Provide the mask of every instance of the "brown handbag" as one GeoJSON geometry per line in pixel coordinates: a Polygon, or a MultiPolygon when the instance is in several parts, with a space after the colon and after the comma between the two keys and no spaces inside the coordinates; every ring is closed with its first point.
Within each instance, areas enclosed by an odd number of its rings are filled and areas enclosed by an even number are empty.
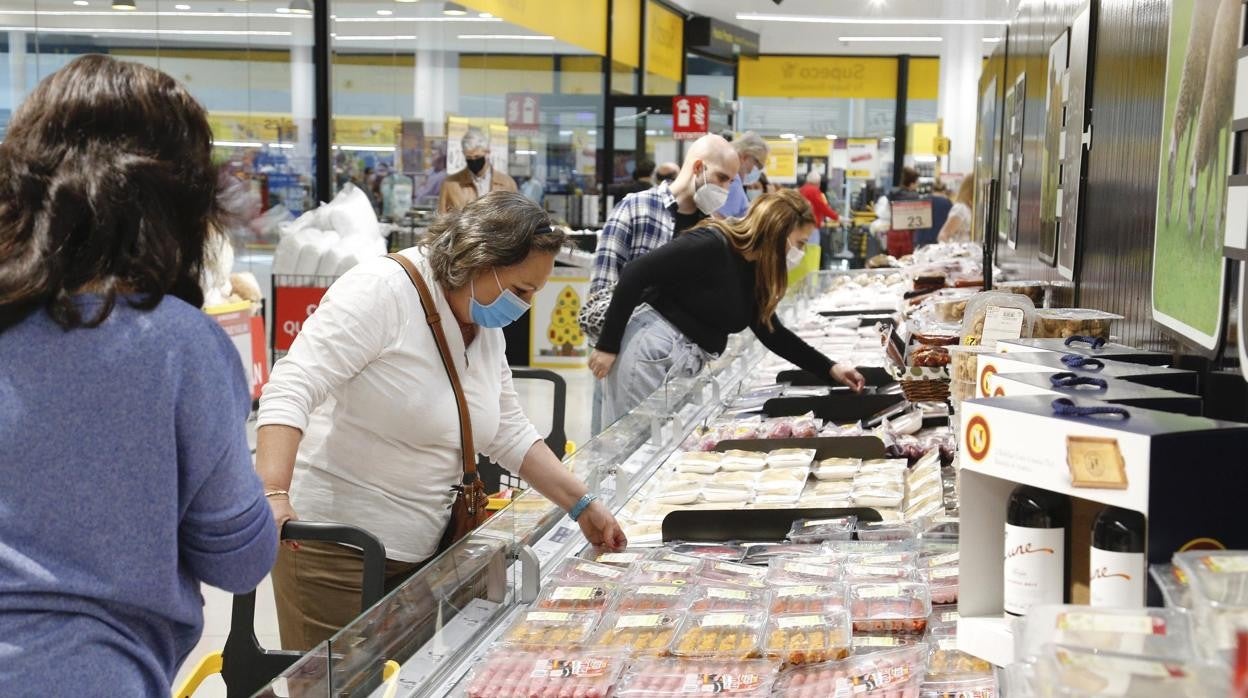
{"type": "Polygon", "coordinates": [[[487,515],[488,497],[476,466],[476,452],[474,447],[469,409],[459,376],[454,366],[444,330],[432,295],[421,273],[409,259],[397,253],[386,255],[402,266],[418,293],[427,322],[434,336],[442,362],[455,395],[459,414],[463,475],[461,483],[452,487],[456,494],[450,508],[451,516],[439,547],[440,552],[461,539],[484,522],[487,515]]]}

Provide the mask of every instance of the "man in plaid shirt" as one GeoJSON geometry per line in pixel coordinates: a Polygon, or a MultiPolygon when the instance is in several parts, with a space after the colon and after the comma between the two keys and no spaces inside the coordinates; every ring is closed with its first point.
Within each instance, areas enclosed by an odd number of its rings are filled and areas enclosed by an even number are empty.
{"type": "MultiPolygon", "coordinates": [[[[598,240],[589,294],[578,318],[580,326],[593,344],[601,331],[614,287],[618,280],[620,271],[626,263],[670,241],[675,233],[689,228],[721,207],[727,195],[727,188],[737,174],[740,164],[737,154],[729,142],[717,135],[707,135],[694,142],[687,152],[684,163],[675,180],[641,192],[629,194],[614,209],[606,222],[598,240]]],[[[601,424],[602,393],[600,380],[595,382],[592,429],[595,435],[608,425],[601,424]]]]}

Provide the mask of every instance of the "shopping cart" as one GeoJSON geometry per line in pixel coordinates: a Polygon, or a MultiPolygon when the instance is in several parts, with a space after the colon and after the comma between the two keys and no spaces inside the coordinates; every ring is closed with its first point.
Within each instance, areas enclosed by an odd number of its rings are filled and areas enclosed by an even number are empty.
{"type": "MultiPolygon", "coordinates": [[[[298,660],[303,654],[297,651],[267,650],[260,646],[254,627],[256,596],[255,591],[233,597],[230,628],[224,648],[205,657],[185,681],[173,693],[174,698],[190,698],[208,676],[219,673],[226,684],[227,698],[243,698],[255,694],[298,660]]],[[[380,541],[368,532],[353,526],[332,523],[291,521],[282,526],[281,538],[285,541],[318,541],[344,544],[361,549],[364,559],[361,601],[361,613],[381,599],[384,593],[385,550],[380,541]]],[[[387,681],[397,673],[397,666],[388,661],[382,675],[387,681]]]]}
{"type": "MultiPolygon", "coordinates": [[[[563,377],[551,370],[522,367],[513,367],[511,371],[513,380],[529,380],[546,381],[552,383],[554,388],[551,432],[544,440],[557,457],[561,459],[571,451],[573,445],[567,440],[566,427],[567,384],[563,377]]],[[[502,487],[516,487],[520,485],[519,479],[485,457],[479,457],[478,462],[478,470],[485,485],[486,491],[492,493],[499,492],[502,487]]]]}

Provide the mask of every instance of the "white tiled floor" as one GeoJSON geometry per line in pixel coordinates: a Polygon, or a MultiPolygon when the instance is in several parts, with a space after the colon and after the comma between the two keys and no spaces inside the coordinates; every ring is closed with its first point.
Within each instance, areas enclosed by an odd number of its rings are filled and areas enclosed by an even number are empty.
{"type": "MultiPolygon", "coordinates": [[[[202,638],[183,666],[173,686],[178,686],[205,655],[222,649],[229,631],[232,596],[225,592],[208,586],[203,586],[205,626],[202,638]]],[[[579,445],[585,444],[590,438],[590,427],[593,380],[587,369],[557,371],[567,382],[567,404],[565,427],[568,439],[579,445]]],[[[546,435],[550,429],[553,410],[553,388],[550,383],[534,381],[517,381],[516,388],[523,405],[538,431],[546,435]]],[[[273,649],[280,645],[271,582],[266,578],[257,591],[256,635],[262,646],[273,649]]],[[[208,679],[194,695],[198,698],[224,698],[226,688],[218,675],[208,679]]]]}

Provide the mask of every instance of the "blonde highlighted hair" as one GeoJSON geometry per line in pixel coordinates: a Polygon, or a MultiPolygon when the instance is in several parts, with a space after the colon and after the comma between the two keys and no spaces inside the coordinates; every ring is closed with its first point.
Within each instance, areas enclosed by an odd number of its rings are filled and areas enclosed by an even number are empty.
{"type": "Polygon", "coordinates": [[[761,324],[773,330],[771,321],[779,302],[787,292],[788,272],[786,261],[788,236],[797,228],[815,225],[815,218],[809,202],[795,190],[785,189],[761,196],[754,201],[744,218],[706,221],[701,226],[714,229],[722,234],[736,253],[756,262],[755,295],[761,324]]]}

